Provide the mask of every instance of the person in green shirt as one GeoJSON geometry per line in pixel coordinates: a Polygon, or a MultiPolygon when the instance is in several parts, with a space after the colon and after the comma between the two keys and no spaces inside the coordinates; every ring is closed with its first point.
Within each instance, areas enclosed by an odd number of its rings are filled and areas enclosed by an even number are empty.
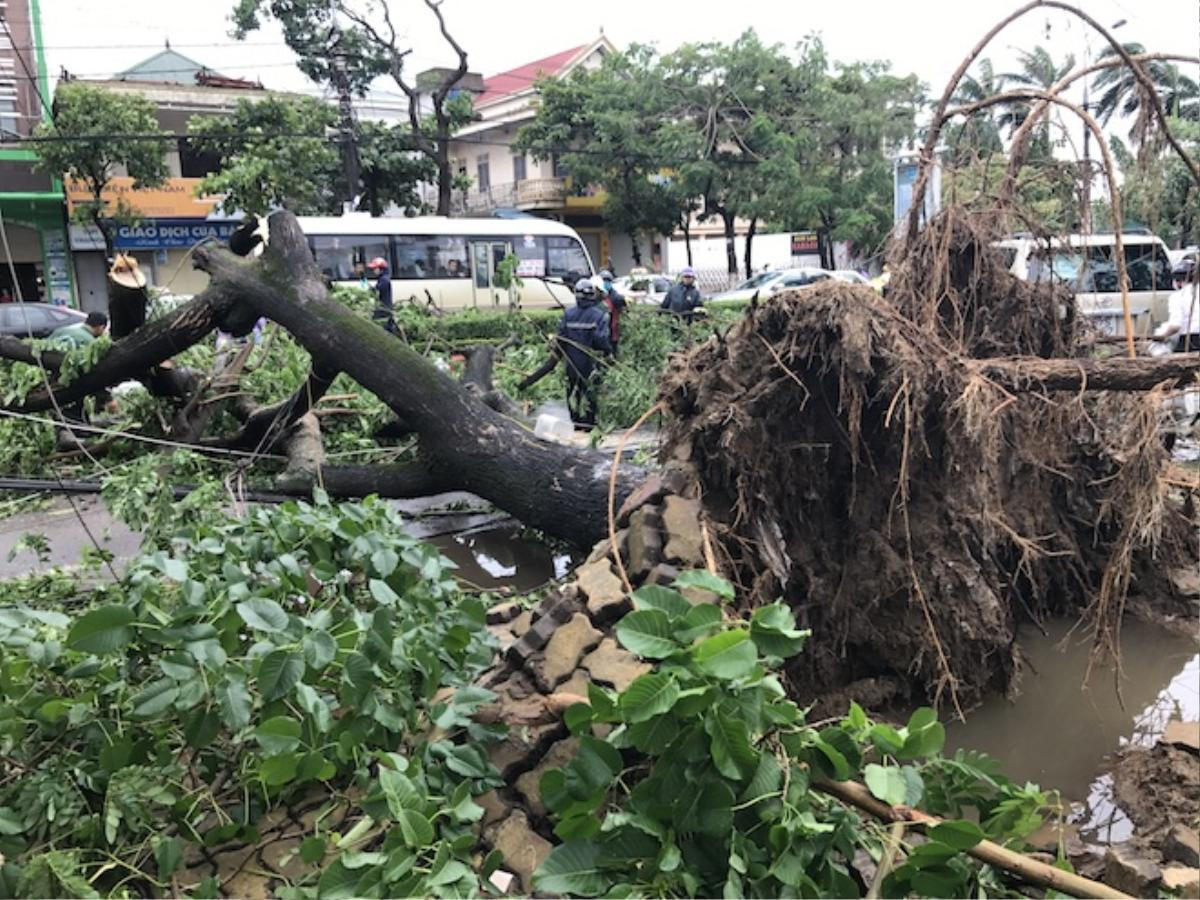
{"type": "Polygon", "coordinates": [[[102,312],[93,311],[89,313],[85,321],[61,327],[53,331],[49,338],[50,342],[65,349],[83,347],[93,342],[105,332],[108,326],[108,316],[102,312]]]}

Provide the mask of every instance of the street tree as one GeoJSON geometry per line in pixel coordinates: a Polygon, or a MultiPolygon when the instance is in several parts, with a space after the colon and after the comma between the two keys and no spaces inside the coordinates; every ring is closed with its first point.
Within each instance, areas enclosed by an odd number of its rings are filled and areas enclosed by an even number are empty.
{"type": "Polygon", "coordinates": [[[152,103],[141,95],[121,93],[78,82],[64,82],[56,90],[51,123],[40,124],[35,130],[39,169],[55,176],[82,182],[90,196],[89,202],[77,205],[74,215],[80,223],[94,225],[103,236],[107,257],[113,257],[114,223],[134,221],[137,216],[123,199],[108,204],[102,196],[120,168],[133,178],[133,188],[153,187],[162,183],[167,174],[163,140],[168,136],[159,127],[152,103]]]}
{"type": "Polygon", "coordinates": [[[301,215],[336,213],[339,195],[337,188],[342,176],[338,151],[327,136],[336,124],[336,110],[319,99],[304,97],[267,96],[260,100],[240,100],[231,115],[193,117],[188,124],[194,147],[219,158],[219,170],[203,179],[198,189],[201,193],[225,195],[224,208],[261,215],[275,208],[285,208],[301,215]]]}
{"type": "Polygon", "coordinates": [[[450,162],[450,141],[456,131],[473,118],[470,97],[458,88],[469,67],[467,53],[449,31],[439,0],[423,0],[437,21],[440,34],[455,56],[454,66],[433,70],[427,81],[418,82],[409,72],[405,62],[413,50],[405,46],[387,3],[346,0],[239,0],[233,12],[234,36],[239,40],[261,27],[264,20],[273,19],[281,25],[287,45],[300,57],[300,69],[317,82],[331,84],[345,100],[351,94],[363,95],[376,77],[388,74],[408,99],[408,116],[413,149],[427,157],[435,165],[438,190],[437,215],[450,214],[454,175],[450,162]]]}
{"type": "MultiPolygon", "coordinates": [[[[1100,95],[1095,105],[1095,112],[1101,124],[1108,125],[1114,116],[1133,120],[1127,136],[1136,153],[1149,146],[1156,132],[1158,121],[1154,113],[1152,101],[1143,85],[1122,65],[1103,69],[1095,76],[1091,88],[1100,95]]],[[[1164,110],[1170,116],[1194,120],[1200,110],[1200,84],[1183,73],[1176,64],[1161,60],[1145,60],[1142,66],[1153,85],[1164,110]]],[[[1127,43],[1122,46],[1129,55],[1145,54],[1146,49],[1141,43],[1127,43]]],[[[1100,57],[1100,61],[1112,60],[1118,53],[1111,48],[1100,57]]]]}
{"type": "Polygon", "coordinates": [[[431,182],[436,176],[436,166],[428,157],[415,151],[411,132],[407,126],[399,125],[389,126],[381,122],[363,121],[358,124],[361,194],[360,207],[374,216],[381,216],[392,206],[407,212],[421,212],[424,207],[418,188],[420,184],[431,182]]]}
{"type": "MultiPolygon", "coordinates": [[[[945,141],[949,149],[948,162],[952,165],[965,165],[974,159],[1003,152],[1002,133],[1012,128],[1013,111],[989,106],[946,126],[945,141]]],[[[952,102],[956,105],[966,105],[978,102],[1002,93],[1005,81],[995,71],[990,59],[980,59],[974,71],[963,76],[952,102]]]]}
{"type": "MultiPolygon", "coordinates": [[[[1175,247],[1183,247],[1200,242],[1200,194],[1186,164],[1170,149],[1158,144],[1156,152],[1133,152],[1119,137],[1113,136],[1110,140],[1114,158],[1124,175],[1121,191],[1121,208],[1127,220],[1145,224],[1175,247]]],[[[1200,152],[1200,126],[1193,120],[1170,118],[1168,127],[1194,157],[1200,152]]]]}
{"type": "Polygon", "coordinates": [[[607,54],[596,70],[577,69],[564,79],[547,78],[538,82],[539,108],[536,118],[519,131],[515,149],[543,160],[555,155],[570,174],[576,189],[601,184],[607,193],[602,215],[610,229],[630,235],[635,263],[642,264],[639,235],[644,232],[669,234],[676,229],[690,202],[677,179],[670,177],[671,162],[676,151],[661,84],[655,76],[653,50],[635,45],[624,53],[607,54]]]}
{"type": "MultiPolygon", "coordinates": [[[[1060,62],[1056,61],[1050,51],[1039,45],[1030,50],[1022,50],[1018,52],[1019,69],[999,76],[1006,87],[1018,88],[1023,87],[1041,91],[1048,90],[1072,71],[1075,66],[1075,57],[1070,53],[1060,62]]],[[[1053,158],[1051,120],[1045,117],[1036,127],[1029,146],[1028,157],[1029,161],[1048,160],[1053,158]]],[[[1017,102],[1010,107],[1006,122],[1010,129],[1010,134],[1020,127],[1032,110],[1032,104],[1025,102],[1017,102]]]]}

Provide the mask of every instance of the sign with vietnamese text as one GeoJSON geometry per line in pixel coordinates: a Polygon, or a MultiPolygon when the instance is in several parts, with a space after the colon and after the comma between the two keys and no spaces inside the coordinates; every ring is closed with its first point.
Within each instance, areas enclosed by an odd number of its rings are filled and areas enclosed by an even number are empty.
{"type": "Polygon", "coordinates": [[[791,256],[799,256],[819,253],[819,243],[817,233],[812,231],[793,233],[791,236],[791,256]]]}
{"type": "Polygon", "coordinates": [[[117,249],[132,250],[187,249],[208,238],[213,238],[225,243],[240,223],[235,221],[180,219],[147,219],[132,225],[119,225],[114,236],[114,244],[117,249]]]}
{"type": "MultiPolygon", "coordinates": [[[[216,196],[197,197],[196,190],[203,179],[178,177],[166,179],[159,187],[133,189],[133,178],[125,176],[112,178],[101,196],[107,214],[113,214],[119,205],[135,215],[150,217],[204,218],[211,214],[222,198],[216,196]]],[[[64,184],[69,210],[72,214],[79,205],[92,203],[92,195],[82,181],[66,180],[64,184]]]]}

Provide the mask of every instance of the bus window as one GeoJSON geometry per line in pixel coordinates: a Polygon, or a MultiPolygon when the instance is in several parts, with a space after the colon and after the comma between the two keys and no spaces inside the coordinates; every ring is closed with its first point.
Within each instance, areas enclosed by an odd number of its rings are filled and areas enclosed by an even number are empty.
{"type": "Polygon", "coordinates": [[[513,249],[519,260],[516,274],[520,277],[540,277],[546,275],[546,251],[545,238],[531,235],[514,236],[513,243],[513,249]]]}
{"type": "Polygon", "coordinates": [[[582,277],[590,274],[590,268],[585,251],[578,240],[570,237],[552,236],[546,238],[547,252],[547,274],[553,277],[582,277]]]}
{"type": "MultiPolygon", "coordinates": [[[[1170,291],[1172,284],[1169,258],[1158,244],[1137,244],[1123,247],[1130,292],[1170,291]]],[[[1088,271],[1080,290],[1087,292],[1115,293],[1120,291],[1117,266],[1113,257],[1113,246],[1089,248],[1088,271]]]]}
{"type": "Polygon", "coordinates": [[[399,279],[442,278],[468,277],[469,269],[466,238],[459,236],[420,236],[400,235],[395,237],[396,265],[394,276],[399,279]]]}
{"type": "Polygon", "coordinates": [[[387,237],[325,236],[314,236],[309,241],[318,267],[326,277],[333,281],[344,281],[357,279],[366,273],[366,264],[375,257],[389,258],[387,237]]]}

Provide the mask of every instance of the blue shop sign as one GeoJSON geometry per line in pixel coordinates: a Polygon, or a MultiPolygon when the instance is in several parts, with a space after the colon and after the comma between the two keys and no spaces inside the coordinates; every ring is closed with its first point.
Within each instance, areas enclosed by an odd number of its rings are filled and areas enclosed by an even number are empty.
{"type": "Polygon", "coordinates": [[[159,219],[144,219],[133,225],[122,225],[117,227],[114,243],[117,249],[130,250],[187,249],[207,238],[213,238],[225,242],[241,222],[231,221],[163,218],[159,219]]]}

